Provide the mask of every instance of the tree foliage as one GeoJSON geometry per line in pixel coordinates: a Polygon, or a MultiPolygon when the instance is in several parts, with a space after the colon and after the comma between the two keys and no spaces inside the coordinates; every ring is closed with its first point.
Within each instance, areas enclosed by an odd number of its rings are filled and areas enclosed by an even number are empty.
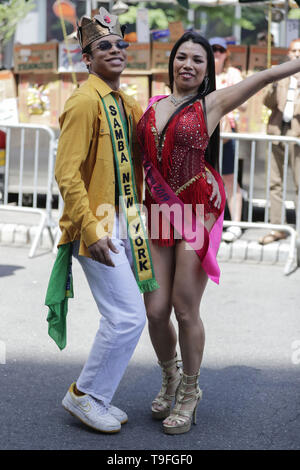
{"type": "Polygon", "coordinates": [[[146,7],[148,9],[149,19],[149,23],[150,29],[155,29],[162,30],[168,28],[168,23],[182,18],[180,15],[183,11],[183,15],[185,15],[184,11],[178,6],[172,4],[172,8],[166,6],[166,4],[160,4],[156,2],[146,3],[140,2],[138,6],[130,6],[128,12],[119,16],[120,22],[122,24],[127,24],[132,25],[136,23],[137,12],[138,8],[146,7]]]}
{"type": "Polygon", "coordinates": [[[35,6],[34,0],[9,0],[5,1],[0,1],[0,40],[2,44],[4,44],[9,41],[15,32],[18,22],[26,16],[35,6]]]}
{"type": "Polygon", "coordinates": [[[232,28],[233,24],[239,24],[242,28],[251,30],[255,28],[254,24],[249,18],[245,18],[243,15],[241,19],[235,18],[235,14],[234,7],[229,5],[225,7],[224,6],[216,7],[202,7],[204,6],[199,7],[195,6],[195,8],[201,10],[201,12],[205,13],[211,22],[219,23],[228,28],[232,28]]]}
{"type": "MultiPolygon", "coordinates": [[[[264,28],[266,22],[265,17],[266,13],[265,9],[265,5],[245,6],[242,7],[242,17],[239,19],[235,18],[235,11],[234,6],[206,7],[202,5],[191,4],[190,8],[195,10],[195,29],[202,29],[206,24],[206,30],[210,35],[227,36],[231,34],[233,25],[239,24],[245,32],[245,36],[250,37],[252,41],[256,36],[255,29],[260,30],[264,28]],[[198,22],[201,16],[201,24],[198,22]]],[[[154,30],[158,29],[167,29],[169,22],[181,20],[185,28],[190,25],[187,16],[187,11],[179,6],[179,5],[155,2],[148,3],[139,2],[138,6],[130,6],[128,12],[119,16],[121,24],[128,24],[135,28],[137,9],[145,6],[149,12],[149,18],[150,28],[154,30]]]]}
{"type": "Polygon", "coordinates": [[[291,9],[288,14],[288,18],[291,19],[300,19],[300,9],[298,8],[296,9],[291,9]]]}

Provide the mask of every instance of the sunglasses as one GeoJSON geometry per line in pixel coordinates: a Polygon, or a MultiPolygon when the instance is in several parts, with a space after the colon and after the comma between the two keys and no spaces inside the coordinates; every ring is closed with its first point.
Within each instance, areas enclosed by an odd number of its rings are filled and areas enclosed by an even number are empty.
{"type": "Polygon", "coordinates": [[[113,46],[114,44],[119,50],[125,49],[129,47],[129,43],[123,40],[120,40],[115,43],[112,43],[106,40],[98,43],[93,49],[98,49],[102,51],[106,51],[111,49],[113,46]]]}
{"type": "Polygon", "coordinates": [[[217,52],[224,53],[226,52],[226,48],[225,50],[224,48],[220,46],[214,46],[216,45],[212,46],[213,52],[217,52]]]}

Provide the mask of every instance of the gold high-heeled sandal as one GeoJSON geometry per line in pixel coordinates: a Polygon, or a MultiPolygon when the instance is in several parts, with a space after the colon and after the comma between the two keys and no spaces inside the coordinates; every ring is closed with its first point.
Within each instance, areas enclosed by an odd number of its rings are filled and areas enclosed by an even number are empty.
{"type": "Polygon", "coordinates": [[[158,363],[162,369],[162,386],[156,398],[153,400],[151,409],[152,413],[152,417],[155,419],[164,419],[168,417],[170,413],[172,403],[175,397],[176,391],[181,381],[182,372],[180,367],[178,364],[177,356],[169,361],[163,362],[158,361],[158,363]],[[167,394],[167,390],[171,388],[170,387],[174,389],[174,393],[167,394]]]}
{"type": "Polygon", "coordinates": [[[196,425],[196,415],[198,403],[202,398],[202,390],[199,389],[198,380],[199,374],[193,376],[189,376],[183,373],[181,381],[176,394],[176,402],[174,407],[168,418],[170,420],[174,421],[176,424],[169,424],[163,423],[164,432],[168,434],[180,434],[188,432],[190,430],[192,422],[196,425]],[[190,409],[182,409],[182,405],[193,401],[195,402],[194,407],[190,409]]]}

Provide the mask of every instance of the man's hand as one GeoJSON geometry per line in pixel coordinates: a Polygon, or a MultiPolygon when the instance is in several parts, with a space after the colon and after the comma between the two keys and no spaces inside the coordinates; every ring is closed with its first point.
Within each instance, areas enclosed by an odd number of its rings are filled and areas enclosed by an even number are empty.
{"type": "Polygon", "coordinates": [[[100,239],[95,243],[89,246],[88,249],[91,255],[92,259],[108,266],[114,267],[115,266],[110,256],[109,251],[110,250],[115,253],[119,253],[119,252],[114,245],[109,237],[108,236],[101,239],[100,239]]]}

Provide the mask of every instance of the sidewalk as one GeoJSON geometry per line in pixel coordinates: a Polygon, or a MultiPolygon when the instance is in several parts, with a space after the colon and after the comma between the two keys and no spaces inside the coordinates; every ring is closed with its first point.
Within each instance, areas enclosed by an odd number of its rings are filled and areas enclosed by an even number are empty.
{"type": "MultiPolygon", "coordinates": [[[[26,215],[19,213],[7,211],[0,211],[0,244],[18,246],[28,246],[28,251],[38,227],[39,216],[34,214],[26,213],[26,215]]],[[[40,248],[43,250],[51,248],[51,242],[48,230],[44,229],[40,244],[40,248]]],[[[58,224],[59,217],[58,210],[52,210],[52,216],[54,221],[58,224]]]]}

